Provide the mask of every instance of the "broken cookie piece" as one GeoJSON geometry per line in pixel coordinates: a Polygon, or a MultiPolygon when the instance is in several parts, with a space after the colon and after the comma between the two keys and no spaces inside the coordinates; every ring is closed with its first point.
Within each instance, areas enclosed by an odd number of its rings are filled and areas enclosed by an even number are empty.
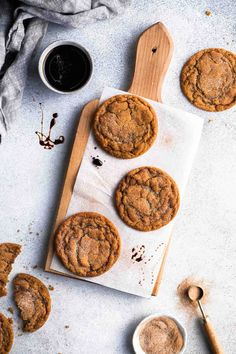
{"type": "Polygon", "coordinates": [[[7,293],[6,285],[8,281],[8,276],[10,273],[12,269],[12,265],[19,254],[21,250],[21,246],[17,244],[11,243],[0,243],[0,297],[6,295],[7,293]]]}
{"type": "Polygon", "coordinates": [[[0,315],[0,354],[6,354],[10,352],[13,342],[14,337],[13,332],[12,324],[12,320],[5,317],[1,312],[0,315]]]}
{"type": "Polygon", "coordinates": [[[44,284],[38,279],[28,274],[20,273],[15,277],[14,282],[14,298],[17,305],[20,311],[21,317],[24,322],[23,330],[29,332],[33,332],[37,330],[44,325],[47,320],[51,310],[51,301],[50,296],[48,290],[44,284]]]}

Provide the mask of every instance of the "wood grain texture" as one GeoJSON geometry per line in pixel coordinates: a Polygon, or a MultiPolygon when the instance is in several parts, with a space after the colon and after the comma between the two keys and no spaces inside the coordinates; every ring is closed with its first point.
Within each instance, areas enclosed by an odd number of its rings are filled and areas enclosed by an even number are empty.
{"type": "Polygon", "coordinates": [[[224,354],[223,350],[216,333],[214,328],[209,318],[207,316],[205,321],[204,319],[204,328],[208,338],[212,351],[213,354],[224,354]]]}
{"type": "Polygon", "coordinates": [[[161,91],[164,78],[172,57],[173,49],[173,42],[165,26],[161,22],[155,24],[142,33],[138,41],[136,55],[135,69],[132,83],[129,89],[129,92],[135,94],[151,99],[155,101],[162,102],[161,97],[161,91]]]}
{"type": "Polygon", "coordinates": [[[88,139],[90,131],[91,123],[94,113],[98,105],[98,100],[94,100],[86,104],[83,109],[81,113],[74,141],[71,152],[70,158],[67,169],[60,199],[55,221],[52,232],[49,242],[48,252],[46,260],[45,269],[47,271],[51,271],[51,264],[54,251],[53,244],[54,236],[55,232],[64,219],[66,215],[73,191],[74,185],[76,179],[86,146],[88,139]]]}
{"type": "MultiPolygon", "coordinates": [[[[170,62],[173,50],[173,44],[166,28],[162,23],[156,23],[141,34],[138,41],[134,74],[132,82],[128,92],[161,102],[161,89],[164,77],[170,62]]],[[[69,204],[71,198],[76,177],[80,166],[87,142],[89,136],[91,123],[94,113],[98,105],[98,100],[94,100],[86,104],[82,110],[67,170],[60,200],[53,229],[50,237],[48,250],[45,267],[46,271],[67,276],[69,275],[51,269],[51,265],[54,252],[53,244],[55,231],[64,219],[66,215],[69,204]]],[[[160,270],[153,289],[152,295],[156,296],[160,286],[162,278],[170,241],[165,251],[160,270]]],[[[71,275],[72,278],[79,278],[75,275],[71,275]]]]}

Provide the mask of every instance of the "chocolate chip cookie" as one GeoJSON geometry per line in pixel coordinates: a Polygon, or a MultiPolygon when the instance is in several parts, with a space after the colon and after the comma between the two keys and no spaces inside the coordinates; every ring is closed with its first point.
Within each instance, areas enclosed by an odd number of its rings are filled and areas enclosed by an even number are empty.
{"type": "Polygon", "coordinates": [[[56,233],[55,240],[55,244],[56,252],[62,262],[67,269],[76,274],[83,277],[92,277],[100,275],[110,269],[117,260],[120,253],[120,238],[118,232],[113,224],[105,216],[92,212],[81,212],[70,217],[65,221],[61,225],[56,233]]]}
{"type": "Polygon", "coordinates": [[[158,125],[155,111],[154,110],[149,103],[139,97],[131,95],[127,95],[117,95],[110,98],[100,105],[95,115],[94,124],[93,128],[96,139],[103,149],[110,154],[116,157],[125,159],[137,157],[147,151],[155,141],[158,130],[158,125]]]}
{"type": "Polygon", "coordinates": [[[225,110],[233,106],[236,102],[236,55],[226,50],[217,48],[209,48],[198,52],[191,57],[186,63],[182,69],[180,81],[182,90],[185,95],[189,100],[192,103],[199,108],[209,111],[220,111],[225,110]]]}
{"type": "Polygon", "coordinates": [[[7,293],[6,285],[8,281],[8,276],[12,270],[12,266],[16,258],[19,254],[21,250],[21,246],[17,244],[11,243],[1,243],[0,246],[0,297],[6,295],[7,293]]]}
{"type": "Polygon", "coordinates": [[[44,325],[50,313],[51,309],[51,301],[49,293],[47,287],[38,279],[30,275],[22,273],[19,273],[15,278],[13,282],[14,286],[14,297],[16,304],[20,311],[22,320],[24,321],[24,325],[23,330],[29,332],[33,332],[37,330],[44,325]]]}
{"type": "Polygon", "coordinates": [[[13,332],[12,324],[12,320],[7,318],[1,313],[0,314],[0,354],[6,354],[10,352],[13,342],[14,337],[13,332]]]}
{"type": "Polygon", "coordinates": [[[160,169],[153,167],[140,167],[129,172],[121,181],[116,191],[115,197],[116,201],[116,205],[120,216],[125,223],[131,227],[143,231],[149,231],[158,229],[167,224],[174,218],[178,210],[180,202],[180,198],[178,188],[174,180],[165,172],[160,169]]]}

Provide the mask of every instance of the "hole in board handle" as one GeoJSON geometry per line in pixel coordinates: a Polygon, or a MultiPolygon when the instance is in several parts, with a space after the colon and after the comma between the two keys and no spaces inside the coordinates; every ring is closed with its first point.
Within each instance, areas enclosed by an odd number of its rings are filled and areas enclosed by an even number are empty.
{"type": "Polygon", "coordinates": [[[157,47],[153,47],[152,49],[152,53],[155,54],[157,51],[157,47]]]}

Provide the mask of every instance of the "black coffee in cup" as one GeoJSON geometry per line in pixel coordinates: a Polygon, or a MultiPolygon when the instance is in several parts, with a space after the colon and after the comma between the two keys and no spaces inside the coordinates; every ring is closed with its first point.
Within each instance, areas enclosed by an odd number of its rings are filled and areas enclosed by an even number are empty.
{"type": "Polygon", "coordinates": [[[92,65],[91,60],[88,53],[81,47],[70,44],[63,44],[55,47],[49,52],[45,59],[44,66],[45,77],[49,84],[54,88],[62,92],[71,92],[76,90],[82,87],[86,84],[90,77],[92,72],[92,65]]]}

